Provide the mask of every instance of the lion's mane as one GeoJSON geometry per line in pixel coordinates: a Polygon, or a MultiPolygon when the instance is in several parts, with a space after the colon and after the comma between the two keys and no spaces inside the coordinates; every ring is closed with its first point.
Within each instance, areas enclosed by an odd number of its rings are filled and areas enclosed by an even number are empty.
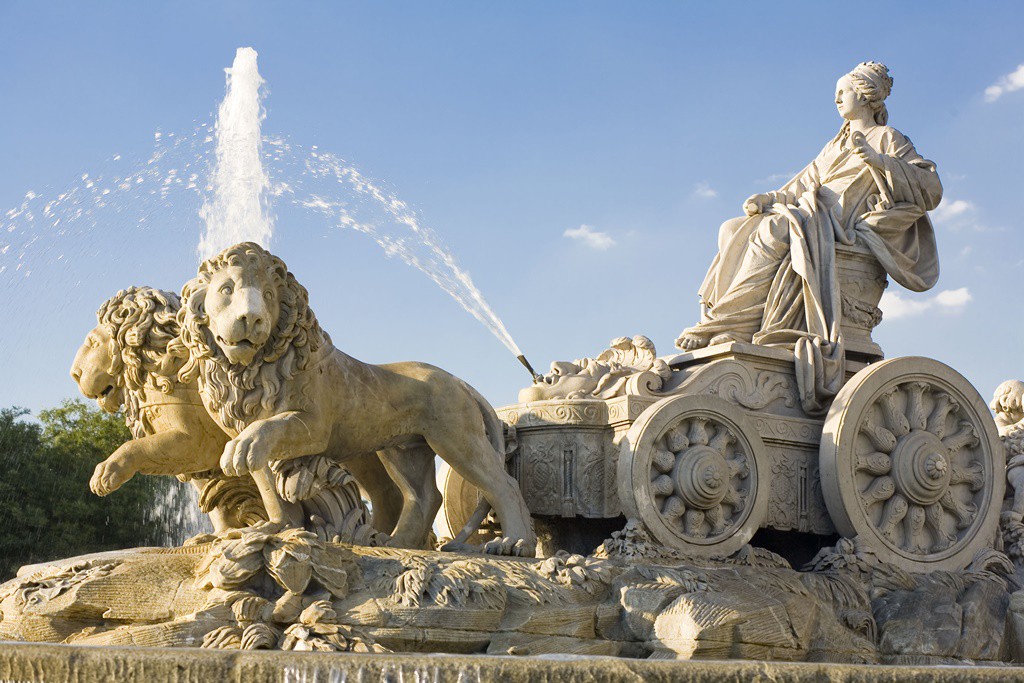
{"type": "Polygon", "coordinates": [[[240,432],[254,421],[260,410],[275,411],[287,383],[299,373],[307,369],[315,353],[330,340],[320,327],[308,304],[308,292],[287,269],[284,262],[255,243],[247,242],[231,247],[201,264],[197,276],[182,289],[182,307],[178,317],[181,341],[188,350],[190,358],[178,373],[180,381],[187,383],[201,377],[200,389],[208,405],[215,406],[222,426],[240,432]],[[278,322],[270,337],[250,365],[231,364],[213,339],[205,309],[206,290],[214,273],[231,265],[250,267],[271,274],[278,294],[275,299],[279,308],[278,322]]]}
{"type": "Polygon", "coordinates": [[[109,350],[110,365],[107,371],[124,391],[126,423],[136,439],[149,433],[141,418],[139,408],[144,388],[148,386],[166,393],[173,391],[177,367],[176,356],[182,355],[173,348],[178,332],[177,316],[181,306],[179,297],[174,293],[148,287],[131,287],[120,291],[102,304],[97,313],[97,321],[110,335],[111,341],[109,350]]]}

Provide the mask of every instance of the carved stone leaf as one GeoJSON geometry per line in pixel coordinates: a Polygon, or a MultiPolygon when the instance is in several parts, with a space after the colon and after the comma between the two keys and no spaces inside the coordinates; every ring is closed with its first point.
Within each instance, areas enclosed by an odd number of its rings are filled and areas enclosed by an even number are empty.
{"type": "Polygon", "coordinates": [[[266,567],[269,573],[280,586],[293,593],[301,594],[305,591],[312,577],[313,568],[307,553],[291,553],[285,546],[276,549],[263,551],[267,561],[266,567]]]}

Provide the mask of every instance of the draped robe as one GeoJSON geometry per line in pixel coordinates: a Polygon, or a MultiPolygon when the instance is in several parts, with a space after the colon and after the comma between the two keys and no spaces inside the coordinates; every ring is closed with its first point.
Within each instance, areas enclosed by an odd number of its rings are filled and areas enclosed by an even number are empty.
{"type": "Polygon", "coordinates": [[[835,242],[866,244],[894,281],[913,291],[925,291],[936,283],[939,271],[934,232],[926,211],[936,208],[943,192],[934,164],[919,155],[908,138],[889,126],[875,126],[865,133],[868,144],[882,155],[882,168],[873,172],[852,150],[845,127],[808,166],[773,195],[774,205],[763,213],[725,222],[719,235],[719,249],[699,293],[704,306],[701,322],[684,332],[708,339],[716,337],[794,349],[796,360],[796,377],[803,407],[810,414],[821,413],[844,381],[844,353],[841,328],[841,301],[835,259],[835,242]]]}

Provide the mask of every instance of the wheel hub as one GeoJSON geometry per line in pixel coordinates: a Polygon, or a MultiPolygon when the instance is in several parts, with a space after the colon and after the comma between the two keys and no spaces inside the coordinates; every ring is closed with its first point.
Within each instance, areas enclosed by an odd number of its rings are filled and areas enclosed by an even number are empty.
{"type": "Polygon", "coordinates": [[[952,470],[947,449],[938,437],[926,431],[914,431],[901,438],[893,451],[893,475],[899,491],[912,502],[922,506],[927,506],[936,503],[948,489],[952,470]]]}
{"type": "Polygon", "coordinates": [[[688,450],[680,456],[674,475],[676,486],[687,506],[703,510],[707,510],[720,504],[728,491],[730,475],[728,464],[718,451],[708,446],[696,446],[688,450]]]}

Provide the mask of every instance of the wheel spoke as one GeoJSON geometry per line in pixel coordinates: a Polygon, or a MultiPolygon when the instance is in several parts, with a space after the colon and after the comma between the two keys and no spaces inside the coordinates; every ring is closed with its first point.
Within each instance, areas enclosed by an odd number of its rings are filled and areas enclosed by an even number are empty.
{"type": "Polygon", "coordinates": [[[666,438],[666,444],[669,450],[675,453],[679,453],[689,447],[690,443],[687,433],[688,424],[686,420],[683,420],[668,431],[666,438]]]}
{"type": "Polygon", "coordinates": [[[705,512],[700,510],[692,509],[687,509],[684,516],[684,527],[687,534],[695,538],[705,538],[706,534],[704,530],[705,512]]]}
{"type": "Polygon", "coordinates": [[[655,448],[652,458],[652,464],[657,471],[663,474],[671,472],[675,465],[676,461],[676,455],[672,451],[660,448],[655,448]]]}
{"type": "Polygon", "coordinates": [[[874,452],[869,454],[857,456],[857,461],[855,467],[857,471],[865,472],[872,475],[877,476],[885,475],[890,473],[892,464],[891,459],[888,455],[878,452],[874,452]]]}
{"type": "Polygon", "coordinates": [[[723,511],[721,505],[716,505],[706,511],[706,519],[710,526],[710,530],[713,535],[717,535],[723,531],[725,527],[725,523],[723,517],[723,511]]]}
{"type": "Polygon", "coordinates": [[[667,496],[671,495],[675,490],[675,485],[671,477],[663,474],[656,477],[651,483],[651,489],[656,495],[667,496]]]}
{"type": "Polygon", "coordinates": [[[952,513],[957,518],[956,527],[961,530],[970,526],[977,512],[977,507],[971,503],[963,503],[954,496],[951,491],[947,490],[939,500],[939,504],[946,510],[952,513]]]}
{"type": "Polygon", "coordinates": [[[690,444],[707,445],[708,441],[707,426],[708,419],[700,416],[692,420],[690,425],[689,438],[690,444]]]}
{"type": "Polygon", "coordinates": [[[982,489],[985,483],[984,472],[984,467],[979,463],[975,462],[964,466],[960,466],[956,464],[952,465],[950,481],[950,485],[962,484],[966,483],[971,491],[975,492],[982,489]]]}
{"type": "Polygon", "coordinates": [[[715,435],[708,444],[709,447],[717,451],[724,457],[727,453],[728,446],[736,439],[726,427],[720,426],[715,435]]]}
{"type": "Polygon", "coordinates": [[[906,518],[905,522],[907,537],[907,541],[905,549],[912,553],[919,554],[926,554],[928,551],[924,532],[925,514],[924,510],[921,506],[911,505],[906,518]]]}
{"type": "Polygon", "coordinates": [[[662,516],[672,519],[679,518],[685,513],[686,509],[682,500],[676,496],[670,496],[665,501],[661,509],[662,516]]]}
{"type": "Polygon", "coordinates": [[[884,476],[878,478],[871,482],[867,489],[861,493],[868,506],[883,501],[887,500],[892,497],[896,489],[894,480],[888,476],[884,476]]]}
{"type": "Polygon", "coordinates": [[[906,413],[908,417],[910,428],[913,430],[925,430],[927,427],[927,416],[924,409],[923,398],[924,393],[929,387],[926,383],[920,382],[911,382],[907,387],[908,404],[906,413]]]}
{"type": "Polygon", "coordinates": [[[959,408],[959,405],[948,393],[942,392],[936,396],[936,403],[926,425],[926,430],[941,439],[945,436],[947,419],[950,413],[959,408]]]}
{"type": "Polygon", "coordinates": [[[925,513],[926,522],[933,532],[936,539],[932,546],[933,550],[940,551],[950,547],[956,542],[956,535],[949,531],[946,524],[946,518],[942,507],[938,502],[929,506],[924,509],[925,513]]]}
{"type": "Polygon", "coordinates": [[[891,453],[895,447],[897,440],[894,434],[876,421],[873,416],[869,415],[865,420],[861,427],[861,432],[867,436],[876,450],[885,453],[891,453]]]}
{"type": "Polygon", "coordinates": [[[898,525],[906,515],[908,510],[908,504],[906,499],[899,495],[895,495],[887,501],[883,509],[881,519],[879,525],[879,532],[892,542],[897,543],[895,532],[898,525]]]}
{"type": "Polygon", "coordinates": [[[894,387],[882,397],[879,405],[882,410],[885,420],[889,430],[897,439],[902,436],[907,435],[910,431],[910,424],[906,417],[898,408],[896,404],[896,400],[897,389],[894,387]]]}
{"type": "Polygon", "coordinates": [[[958,431],[952,435],[942,439],[942,443],[949,451],[953,452],[958,451],[965,446],[975,447],[979,442],[977,431],[969,421],[961,420],[958,425],[958,431]]]}

